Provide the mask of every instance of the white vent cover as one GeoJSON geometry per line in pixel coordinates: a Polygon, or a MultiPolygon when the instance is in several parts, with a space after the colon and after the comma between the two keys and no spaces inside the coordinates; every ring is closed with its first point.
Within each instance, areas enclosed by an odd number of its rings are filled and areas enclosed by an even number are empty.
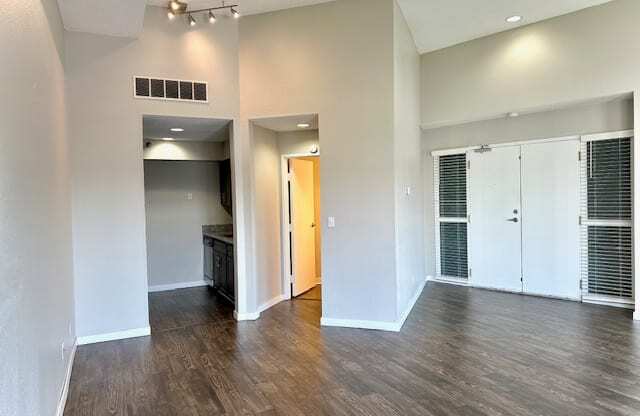
{"type": "Polygon", "coordinates": [[[178,101],[204,103],[208,103],[208,83],[203,81],[164,79],[153,77],[147,77],[135,76],[133,79],[133,90],[135,98],[178,101]]]}

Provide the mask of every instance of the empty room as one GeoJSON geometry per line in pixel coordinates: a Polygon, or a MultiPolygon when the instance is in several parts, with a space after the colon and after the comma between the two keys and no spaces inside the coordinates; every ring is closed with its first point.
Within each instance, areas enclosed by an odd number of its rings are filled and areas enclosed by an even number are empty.
{"type": "Polygon", "coordinates": [[[148,415],[545,415],[640,415],[640,297],[636,296],[640,264],[640,166],[634,131],[640,124],[640,2],[634,0],[169,0],[11,0],[0,10],[0,77],[5,98],[0,117],[0,416],[148,415]]]}

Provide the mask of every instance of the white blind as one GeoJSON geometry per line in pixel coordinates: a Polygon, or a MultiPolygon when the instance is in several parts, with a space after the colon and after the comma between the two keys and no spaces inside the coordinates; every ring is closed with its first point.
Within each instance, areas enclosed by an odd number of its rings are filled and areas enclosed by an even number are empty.
{"type": "Polygon", "coordinates": [[[581,210],[582,226],[582,245],[581,262],[583,282],[583,296],[587,298],[594,297],[612,298],[629,300],[633,299],[633,291],[632,204],[631,182],[632,178],[632,142],[630,137],[612,137],[592,141],[588,138],[582,145],[582,206],[581,210]]]}
{"type": "Polygon", "coordinates": [[[460,154],[434,156],[434,178],[436,225],[436,262],[437,274],[442,277],[468,279],[467,240],[467,167],[466,154],[460,154]]]}

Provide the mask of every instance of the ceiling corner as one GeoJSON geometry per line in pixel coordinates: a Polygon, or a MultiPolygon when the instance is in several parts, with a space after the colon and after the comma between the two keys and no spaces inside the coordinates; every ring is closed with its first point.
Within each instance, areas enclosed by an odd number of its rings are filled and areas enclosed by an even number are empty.
{"type": "Polygon", "coordinates": [[[69,31],[80,32],[111,36],[135,38],[139,36],[142,31],[145,11],[145,0],[57,0],[60,12],[65,29],[69,31]]]}

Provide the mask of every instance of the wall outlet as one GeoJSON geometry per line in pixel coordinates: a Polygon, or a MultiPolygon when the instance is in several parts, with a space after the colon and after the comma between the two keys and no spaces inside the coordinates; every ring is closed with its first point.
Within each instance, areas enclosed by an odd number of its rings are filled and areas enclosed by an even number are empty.
{"type": "Polygon", "coordinates": [[[328,228],[335,228],[335,217],[328,217],[328,228]]]}

